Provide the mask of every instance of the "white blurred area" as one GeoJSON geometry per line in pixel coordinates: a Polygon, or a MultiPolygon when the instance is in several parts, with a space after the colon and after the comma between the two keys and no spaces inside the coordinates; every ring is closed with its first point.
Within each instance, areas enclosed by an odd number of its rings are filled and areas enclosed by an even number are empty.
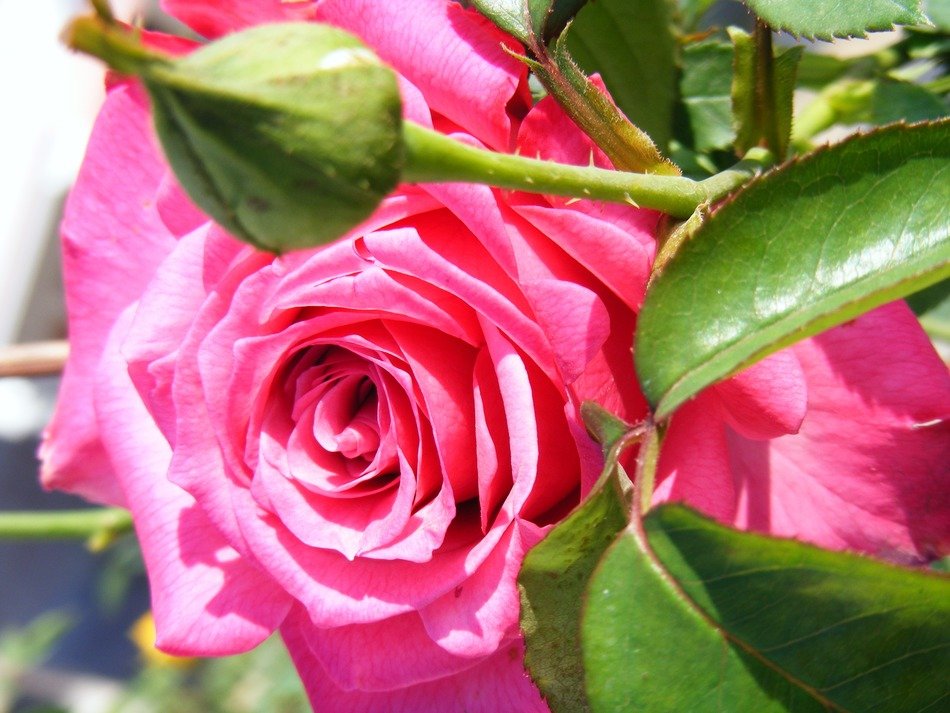
{"type": "MultiPolygon", "coordinates": [[[[4,107],[0,111],[0,346],[18,342],[64,338],[65,328],[57,232],[63,200],[77,172],[94,118],[104,96],[102,64],[69,51],[59,40],[60,32],[72,16],[90,11],[86,0],[0,0],[0,75],[4,107]]],[[[0,378],[0,438],[19,439],[39,430],[48,418],[56,385],[49,379],[0,378]]],[[[143,3],[139,0],[113,0],[117,16],[127,19],[135,17],[143,3]]]]}

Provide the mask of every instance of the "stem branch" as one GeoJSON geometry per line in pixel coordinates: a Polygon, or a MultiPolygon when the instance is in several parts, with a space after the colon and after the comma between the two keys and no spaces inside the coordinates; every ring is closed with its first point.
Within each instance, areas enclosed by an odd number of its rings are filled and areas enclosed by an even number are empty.
{"type": "Polygon", "coordinates": [[[113,536],[132,529],[132,519],[130,513],[122,508],[98,508],[96,509],[61,511],[36,511],[0,512],[0,539],[50,539],[101,538],[109,535],[113,536]]]}
{"type": "Polygon", "coordinates": [[[750,178],[772,159],[767,151],[750,152],[745,159],[726,171],[701,182],[682,177],[651,175],[568,165],[483,150],[460,142],[407,121],[403,130],[406,152],[405,181],[426,183],[451,182],[483,183],[509,189],[630,204],[635,206],[659,210],[677,218],[687,218],[700,205],[718,199],[750,178]]]}

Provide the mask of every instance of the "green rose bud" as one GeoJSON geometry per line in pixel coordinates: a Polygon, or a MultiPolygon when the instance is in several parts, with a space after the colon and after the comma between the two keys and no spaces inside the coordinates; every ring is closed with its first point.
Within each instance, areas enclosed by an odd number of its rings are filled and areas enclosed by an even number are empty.
{"type": "Polygon", "coordinates": [[[177,59],[143,47],[129,31],[101,16],[76,19],[67,31],[66,42],[74,48],[100,57],[118,72],[139,76],[150,95],[155,126],[169,163],[186,191],[199,207],[238,238],[274,252],[310,247],[337,238],[368,217],[398,182],[403,160],[401,105],[395,74],[353,35],[332,27],[313,23],[268,24],[234,34],[177,59]]]}

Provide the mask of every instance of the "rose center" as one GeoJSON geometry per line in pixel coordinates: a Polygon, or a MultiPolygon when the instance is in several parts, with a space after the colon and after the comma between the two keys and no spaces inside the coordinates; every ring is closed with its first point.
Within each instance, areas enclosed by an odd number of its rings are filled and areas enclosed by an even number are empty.
{"type": "Polygon", "coordinates": [[[375,385],[366,375],[350,375],[339,378],[327,387],[315,406],[314,413],[313,433],[316,440],[327,451],[340,453],[345,458],[371,460],[379,446],[380,440],[378,420],[378,397],[375,385]]]}

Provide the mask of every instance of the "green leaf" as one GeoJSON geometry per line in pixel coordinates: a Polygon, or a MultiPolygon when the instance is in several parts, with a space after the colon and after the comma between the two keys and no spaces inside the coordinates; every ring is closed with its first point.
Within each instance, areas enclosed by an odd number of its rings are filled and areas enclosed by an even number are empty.
{"type": "Polygon", "coordinates": [[[632,123],[609,97],[578,67],[567,49],[564,34],[556,42],[551,52],[544,51],[535,59],[524,58],[546,89],[559,103],[568,115],[607,155],[618,170],[666,175],[679,175],[679,169],[663,157],[649,135],[632,123]]]}
{"type": "Polygon", "coordinates": [[[676,95],[677,73],[677,45],[671,0],[598,0],[588,4],[577,16],[567,32],[567,46],[579,66],[587,73],[598,72],[620,108],[633,123],[647,133],[661,150],[665,150],[671,137],[672,114],[676,95]]]}
{"type": "Polygon", "coordinates": [[[649,288],[639,317],[635,353],[640,382],[659,419],[666,418],[680,404],[714,382],[791,343],[834,326],[876,306],[911,293],[950,275],[950,120],[930,124],[896,125],[855,137],[786,164],[746,186],[712,216],[676,254],[649,288]]]}
{"type": "Polygon", "coordinates": [[[560,34],[564,27],[585,3],[587,0],[471,0],[471,4],[496,25],[516,38],[531,50],[544,45],[552,38],[560,34]]]}
{"type": "Polygon", "coordinates": [[[927,23],[927,18],[920,10],[920,0],[839,0],[833,3],[826,0],[745,0],[746,4],[764,21],[776,30],[784,30],[796,36],[829,40],[833,37],[861,37],[870,31],[888,30],[897,25],[927,23]]]}
{"type": "Polygon", "coordinates": [[[733,46],[729,43],[716,38],[686,45],[683,50],[683,65],[680,91],[693,137],[693,147],[700,152],[725,148],[731,145],[735,137],[733,122],[731,93],[733,62],[733,46]]]}
{"type": "Polygon", "coordinates": [[[710,711],[886,711],[896,713],[938,709],[940,701],[950,694],[950,680],[945,676],[950,635],[950,579],[927,571],[903,569],[856,555],[826,551],[791,540],[779,540],[728,529],[678,504],[656,508],[645,520],[643,532],[628,528],[618,537],[596,569],[588,589],[582,624],[582,641],[591,707],[594,711],[710,711]]]}
{"type": "Polygon", "coordinates": [[[614,456],[613,467],[609,466],[584,503],[557,526],[527,554],[518,578],[521,601],[521,626],[526,638],[526,666],[554,713],[581,713],[589,710],[584,694],[584,676],[580,648],[580,610],[583,592],[594,568],[605,550],[628,521],[629,500],[614,456]]]}

